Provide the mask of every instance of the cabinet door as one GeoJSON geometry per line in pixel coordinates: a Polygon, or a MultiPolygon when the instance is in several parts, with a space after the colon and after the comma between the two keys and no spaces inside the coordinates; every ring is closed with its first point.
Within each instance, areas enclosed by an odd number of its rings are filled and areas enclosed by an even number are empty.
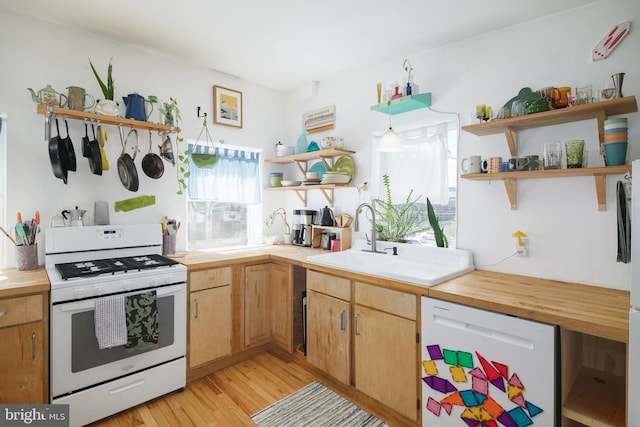
{"type": "Polygon", "coordinates": [[[293,303],[291,273],[291,266],[287,266],[278,264],[272,264],[271,269],[271,280],[273,304],[272,305],[272,327],[273,339],[288,352],[293,352],[293,331],[292,322],[293,318],[292,313],[293,303]]]}
{"type": "Polygon", "coordinates": [[[338,380],[346,384],[350,384],[350,303],[339,299],[309,290],[307,294],[307,358],[310,363],[326,372],[338,380]]]}
{"type": "Polygon", "coordinates": [[[43,327],[42,321],[18,326],[0,329],[0,376],[0,403],[10,403],[15,404],[22,403],[27,404],[46,403],[43,384],[44,378],[44,350],[43,327]]]}
{"type": "Polygon", "coordinates": [[[418,365],[416,335],[416,322],[358,305],[354,305],[354,380],[356,388],[400,413],[412,420],[418,420],[417,398],[418,394],[418,365]]]}
{"type": "Polygon", "coordinates": [[[231,354],[231,332],[232,322],[231,313],[232,309],[231,300],[231,285],[209,289],[190,293],[190,323],[189,366],[192,368],[208,362],[231,354]]]}
{"type": "Polygon", "coordinates": [[[269,342],[271,338],[271,333],[270,286],[270,264],[249,265],[244,268],[244,342],[245,348],[256,346],[269,342]]]}

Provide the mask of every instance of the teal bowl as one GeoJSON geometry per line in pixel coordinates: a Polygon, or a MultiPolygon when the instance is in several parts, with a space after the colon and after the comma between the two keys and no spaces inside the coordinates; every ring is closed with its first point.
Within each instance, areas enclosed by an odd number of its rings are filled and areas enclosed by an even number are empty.
{"type": "Polygon", "coordinates": [[[626,161],[626,156],[628,144],[627,142],[620,142],[616,143],[604,144],[605,154],[605,162],[607,166],[613,166],[624,165],[626,161]]]}

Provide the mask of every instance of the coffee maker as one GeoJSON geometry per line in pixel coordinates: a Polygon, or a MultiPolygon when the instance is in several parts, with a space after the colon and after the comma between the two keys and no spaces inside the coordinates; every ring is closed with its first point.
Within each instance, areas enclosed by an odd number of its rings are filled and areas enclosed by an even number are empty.
{"type": "Polygon", "coordinates": [[[312,229],[317,211],[304,209],[293,210],[293,229],[292,244],[300,246],[311,247],[313,243],[312,240],[312,229]]]}

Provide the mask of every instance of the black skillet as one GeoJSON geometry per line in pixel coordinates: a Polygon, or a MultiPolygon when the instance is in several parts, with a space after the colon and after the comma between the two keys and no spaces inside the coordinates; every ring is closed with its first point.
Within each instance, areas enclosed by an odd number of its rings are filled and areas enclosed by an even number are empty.
{"type": "Polygon", "coordinates": [[[145,174],[149,177],[154,179],[158,179],[163,176],[164,170],[164,166],[162,158],[158,155],[152,152],[152,144],[151,137],[152,139],[151,131],[149,131],[149,152],[143,157],[142,162],[142,167],[145,174]]]}
{"type": "Polygon", "coordinates": [[[67,184],[68,168],[67,164],[68,154],[66,148],[66,144],[63,144],[59,134],[59,127],[58,120],[56,117],[56,125],[57,135],[50,138],[49,143],[49,154],[52,170],[56,178],[62,179],[65,184],[67,184]]]}
{"type": "MultiPolygon", "coordinates": [[[[122,153],[117,162],[117,166],[119,177],[123,186],[129,191],[136,192],[139,187],[139,179],[133,159],[134,159],[138,149],[137,137],[138,135],[136,129],[132,129],[123,143],[122,142],[123,149],[122,153]],[[134,158],[133,158],[126,152],[127,142],[131,133],[135,133],[136,139],[136,143],[134,153],[134,158]]],[[[122,132],[120,129],[120,135],[122,139],[122,132]]]]}
{"type": "Polygon", "coordinates": [[[92,122],[92,127],[93,139],[89,143],[89,154],[88,159],[91,172],[96,175],[102,175],[102,159],[100,151],[100,147],[95,135],[95,126],[92,122]]]}
{"type": "Polygon", "coordinates": [[[66,146],[68,170],[75,172],[77,169],[76,159],[73,144],[69,135],[68,126],[68,122],[65,118],[65,123],[67,136],[60,141],[66,146]]]}

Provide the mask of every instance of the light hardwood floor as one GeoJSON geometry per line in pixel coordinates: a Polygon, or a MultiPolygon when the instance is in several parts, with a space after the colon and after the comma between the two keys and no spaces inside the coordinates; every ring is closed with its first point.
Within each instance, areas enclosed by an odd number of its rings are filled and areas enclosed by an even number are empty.
{"type": "Polygon", "coordinates": [[[392,426],[418,425],[406,421],[371,399],[346,387],[334,383],[296,356],[275,351],[261,354],[251,359],[239,363],[192,382],[188,384],[184,391],[169,394],[97,422],[94,427],[165,426],[255,426],[249,416],[292,393],[313,381],[319,381],[392,426]]]}

